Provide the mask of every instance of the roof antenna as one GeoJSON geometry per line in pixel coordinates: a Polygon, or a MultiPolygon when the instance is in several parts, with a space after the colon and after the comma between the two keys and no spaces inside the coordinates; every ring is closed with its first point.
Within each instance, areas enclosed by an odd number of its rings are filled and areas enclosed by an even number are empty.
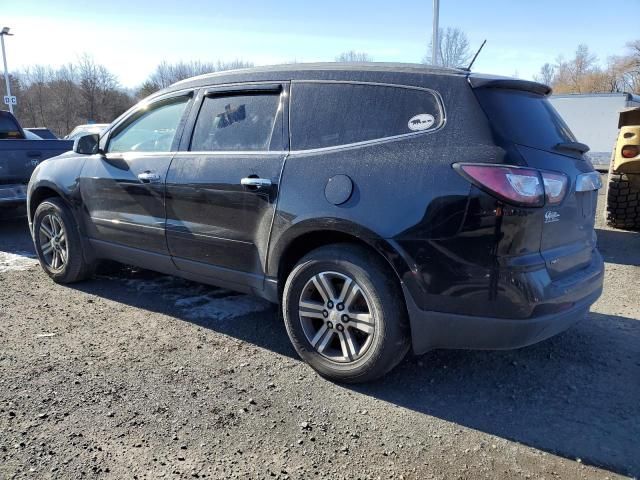
{"type": "Polygon", "coordinates": [[[478,50],[475,54],[471,62],[468,67],[467,66],[464,70],[470,71],[477,58],[488,40],[485,39],[478,50]]]}

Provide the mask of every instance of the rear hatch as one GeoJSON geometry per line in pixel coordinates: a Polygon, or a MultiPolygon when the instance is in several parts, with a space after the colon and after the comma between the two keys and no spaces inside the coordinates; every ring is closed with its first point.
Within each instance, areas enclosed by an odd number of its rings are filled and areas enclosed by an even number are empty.
{"type": "Polygon", "coordinates": [[[600,180],[589,161],[583,156],[588,148],[578,142],[566,124],[552,106],[546,96],[548,92],[544,86],[530,82],[509,81],[501,86],[499,82],[474,89],[476,94],[490,122],[498,143],[507,147],[526,166],[547,171],[564,173],[568,178],[567,194],[559,205],[546,205],[540,212],[541,232],[530,232],[541,235],[540,250],[552,279],[569,274],[590,264],[596,243],[595,221],[598,184],[600,180]]]}

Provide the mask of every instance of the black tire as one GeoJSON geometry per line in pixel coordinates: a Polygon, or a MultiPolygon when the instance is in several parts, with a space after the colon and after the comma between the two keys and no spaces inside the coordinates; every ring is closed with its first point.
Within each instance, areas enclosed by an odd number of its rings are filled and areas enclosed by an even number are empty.
{"type": "Polygon", "coordinates": [[[616,228],[634,230],[640,230],[640,174],[636,175],[632,175],[617,173],[610,171],[608,178],[606,212],[606,223],[610,226],[616,228]]]}
{"type": "Polygon", "coordinates": [[[42,202],[36,209],[33,220],[34,244],[38,258],[43,269],[55,282],[64,284],[77,282],[86,279],[93,271],[93,265],[86,262],[83,253],[82,244],[77,224],[70,210],[60,198],[49,198],[42,202]],[[44,221],[49,223],[52,216],[60,220],[64,229],[66,259],[63,264],[57,267],[52,264],[49,254],[43,252],[43,243],[46,249],[46,238],[40,233],[44,221]]]}
{"type": "MultiPolygon", "coordinates": [[[[283,315],[287,331],[294,347],[302,359],[323,376],[336,381],[350,383],[366,382],[379,378],[395,367],[405,356],[409,348],[410,336],[406,310],[401,292],[394,273],[384,261],[361,247],[349,244],[335,244],[316,249],[305,256],[294,268],[287,279],[283,293],[283,315]],[[373,333],[368,333],[358,357],[349,355],[349,359],[338,361],[326,357],[313,346],[303,324],[308,318],[300,315],[301,310],[300,303],[314,278],[320,274],[335,275],[339,280],[343,276],[352,280],[352,285],[357,285],[361,292],[350,298],[361,295],[360,303],[366,305],[373,325],[373,333]]],[[[350,336],[365,335],[354,325],[363,323],[353,319],[351,324],[340,322],[340,334],[336,320],[336,331],[329,335],[335,335],[334,341],[344,350],[343,336],[348,330],[350,336]]],[[[322,325],[333,317],[311,320],[322,325]]],[[[342,287],[332,287],[337,296],[342,287]]],[[[319,299],[318,304],[324,302],[319,299]]]]}

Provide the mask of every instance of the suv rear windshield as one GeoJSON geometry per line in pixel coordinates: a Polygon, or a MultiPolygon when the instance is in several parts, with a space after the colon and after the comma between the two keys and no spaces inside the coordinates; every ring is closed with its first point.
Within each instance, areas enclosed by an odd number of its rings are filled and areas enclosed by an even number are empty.
{"type": "Polygon", "coordinates": [[[550,103],[547,98],[541,95],[521,90],[500,89],[494,88],[481,88],[475,90],[478,99],[494,128],[501,137],[514,143],[526,146],[551,151],[558,143],[575,142],[576,138],[567,125],[550,103]]]}
{"type": "Polygon", "coordinates": [[[356,83],[295,82],[292,87],[291,104],[292,117],[291,124],[292,150],[304,150],[338,146],[420,132],[434,130],[442,126],[443,116],[440,102],[434,93],[425,89],[388,85],[356,83]]]}

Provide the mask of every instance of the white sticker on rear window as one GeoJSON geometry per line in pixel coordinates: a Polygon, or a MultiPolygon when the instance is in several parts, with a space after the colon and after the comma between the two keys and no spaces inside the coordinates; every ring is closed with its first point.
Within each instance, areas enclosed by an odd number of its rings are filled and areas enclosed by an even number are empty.
{"type": "Polygon", "coordinates": [[[435,119],[433,115],[429,114],[420,114],[416,115],[409,120],[408,125],[409,129],[413,131],[419,131],[426,130],[430,128],[434,125],[435,119]]]}

